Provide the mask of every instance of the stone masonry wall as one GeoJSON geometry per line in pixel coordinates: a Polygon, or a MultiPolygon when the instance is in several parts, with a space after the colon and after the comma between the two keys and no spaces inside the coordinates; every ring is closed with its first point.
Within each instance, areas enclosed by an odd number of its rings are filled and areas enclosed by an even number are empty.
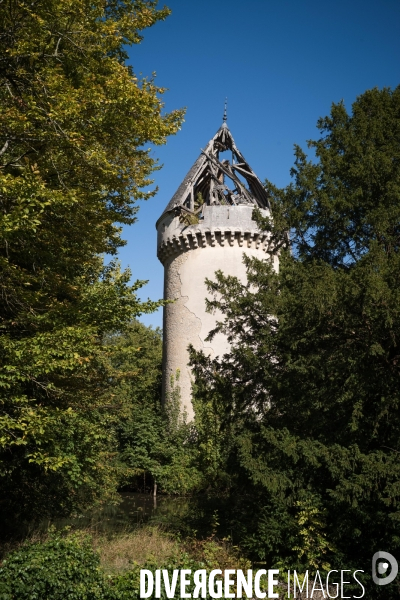
{"type": "Polygon", "coordinates": [[[237,276],[241,281],[246,282],[246,271],[243,262],[243,253],[260,258],[266,258],[267,235],[258,230],[256,224],[251,218],[253,210],[252,206],[207,206],[203,220],[199,224],[186,226],[170,213],[163,216],[158,223],[158,255],[165,267],[164,298],[176,300],[164,308],[164,337],[163,398],[167,400],[170,387],[170,378],[179,368],[182,408],[186,412],[190,421],[193,417],[191,394],[192,377],[188,362],[188,353],[187,348],[189,344],[213,357],[220,356],[229,350],[229,345],[224,335],[219,334],[210,342],[206,341],[206,337],[221,315],[207,313],[205,309],[205,298],[209,296],[204,279],[215,279],[215,271],[220,270],[226,274],[237,276]]]}

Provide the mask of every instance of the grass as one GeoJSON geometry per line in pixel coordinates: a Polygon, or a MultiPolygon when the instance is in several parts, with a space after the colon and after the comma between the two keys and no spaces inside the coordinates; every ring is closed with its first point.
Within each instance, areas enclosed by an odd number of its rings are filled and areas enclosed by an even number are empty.
{"type": "Polygon", "coordinates": [[[179,542],[175,540],[169,534],[157,527],[146,526],[139,528],[133,532],[120,533],[114,536],[92,536],[94,549],[99,553],[101,565],[107,574],[113,574],[123,572],[131,569],[134,564],[141,565],[152,559],[161,564],[165,564],[171,558],[179,554],[180,548],[179,542]]]}
{"type": "MultiPolygon", "coordinates": [[[[183,540],[166,531],[161,526],[144,525],[132,531],[121,531],[111,534],[100,533],[91,527],[79,530],[83,536],[88,535],[92,541],[93,549],[99,554],[102,570],[108,575],[118,575],[141,567],[149,562],[159,568],[164,568],[171,562],[175,564],[185,563],[188,558],[210,570],[214,568],[223,570],[230,569],[247,571],[252,568],[251,562],[242,556],[237,547],[233,546],[228,539],[220,540],[213,536],[203,539],[187,538],[183,540]]],[[[32,533],[23,543],[46,542],[52,532],[51,528],[47,533],[41,532],[32,533]]],[[[21,546],[22,542],[15,543],[2,546],[3,555],[21,546]]],[[[287,587],[282,580],[279,590],[281,600],[287,600],[287,587]]],[[[322,593],[318,592],[313,595],[314,600],[320,600],[324,597],[322,593]]],[[[298,599],[305,598],[303,594],[298,594],[298,599]]],[[[69,535],[67,527],[65,535],[69,535]]]]}
{"type": "Polygon", "coordinates": [[[130,570],[135,565],[141,566],[150,560],[153,564],[164,565],[171,560],[175,561],[186,556],[210,568],[231,569],[241,569],[246,570],[251,568],[251,563],[240,555],[238,549],[227,540],[218,540],[213,537],[201,540],[190,538],[182,540],[165,531],[161,527],[147,525],[130,532],[120,533],[110,536],[91,534],[94,549],[99,553],[101,565],[107,574],[115,574],[130,570]]]}
{"type": "MultiPolygon", "coordinates": [[[[167,532],[161,525],[142,525],[133,530],[118,531],[112,534],[100,532],[95,528],[87,527],[77,529],[84,536],[91,537],[93,549],[99,554],[101,567],[106,573],[111,575],[125,572],[131,570],[135,565],[140,567],[147,563],[165,565],[170,562],[179,563],[187,558],[204,564],[205,568],[232,569],[241,569],[245,571],[252,568],[251,562],[241,555],[238,548],[231,543],[229,539],[220,540],[214,536],[203,539],[188,537],[181,539],[178,535],[167,532]]],[[[46,533],[42,530],[33,532],[22,540],[16,540],[12,542],[0,544],[0,560],[9,553],[28,543],[46,542],[55,531],[53,526],[46,533]]],[[[67,537],[75,528],[66,527],[61,530],[67,537]]]]}

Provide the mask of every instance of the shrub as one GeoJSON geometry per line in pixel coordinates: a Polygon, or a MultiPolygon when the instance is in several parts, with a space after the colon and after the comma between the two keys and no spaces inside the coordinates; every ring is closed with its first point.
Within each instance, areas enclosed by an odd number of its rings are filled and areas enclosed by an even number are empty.
{"type": "MultiPolygon", "coordinates": [[[[178,542],[169,548],[171,555],[156,555],[151,549],[141,565],[136,562],[136,550],[130,561],[131,569],[108,576],[100,563],[100,555],[93,548],[93,539],[88,535],[76,533],[65,537],[55,533],[49,540],[42,542],[27,543],[14,552],[10,553],[0,566],[0,600],[140,600],[140,568],[148,569],[154,573],[156,569],[164,569],[168,571],[170,580],[175,569],[189,569],[193,572],[199,569],[210,571],[215,568],[235,568],[247,569],[251,564],[237,554],[237,550],[224,542],[219,542],[212,537],[202,541],[190,540],[188,548],[178,542]]],[[[176,600],[180,599],[180,587],[178,582],[174,596],[176,600]]],[[[161,590],[161,600],[167,600],[163,584],[161,590]]],[[[126,535],[121,537],[122,542],[126,545],[128,538],[126,535]]],[[[188,590],[194,586],[193,578],[188,590]]],[[[150,599],[155,598],[155,589],[150,599]]],[[[162,539],[160,534],[157,539],[162,539]]]]}
{"type": "Polygon", "coordinates": [[[3,562],[0,568],[0,599],[5,600],[101,600],[111,600],[110,589],[100,568],[99,557],[93,550],[90,543],[90,538],[77,534],[64,538],[57,536],[43,543],[31,543],[23,546],[9,555],[3,562]]]}

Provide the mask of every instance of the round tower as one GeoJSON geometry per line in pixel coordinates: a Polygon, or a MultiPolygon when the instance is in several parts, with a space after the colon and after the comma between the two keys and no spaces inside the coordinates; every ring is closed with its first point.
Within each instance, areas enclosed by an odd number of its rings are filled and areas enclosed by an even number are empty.
{"type": "Polygon", "coordinates": [[[229,344],[222,334],[216,335],[211,342],[205,339],[222,315],[206,313],[205,299],[208,294],[204,279],[215,279],[215,271],[220,270],[225,274],[238,277],[241,281],[246,282],[246,271],[243,262],[243,253],[265,259],[267,246],[267,234],[259,230],[252,216],[254,208],[258,207],[264,215],[269,214],[269,203],[265,189],[236,146],[224,116],[224,122],[192,167],[156,224],[158,235],[157,254],[164,267],[164,298],[175,302],[164,306],[163,329],[163,399],[167,401],[171,388],[171,378],[179,372],[179,385],[182,411],[186,412],[189,421],[193,418],[191,395],[192,376],[188,361],[188,344],[214,357],[221,356],[229,350],[229,344]]]}

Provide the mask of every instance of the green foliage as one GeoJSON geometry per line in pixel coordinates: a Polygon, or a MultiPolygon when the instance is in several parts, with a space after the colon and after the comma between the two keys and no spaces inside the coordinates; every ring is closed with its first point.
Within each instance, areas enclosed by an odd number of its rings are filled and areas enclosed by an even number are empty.
{"type": "Polygon", "coordinates": [[[324,531],[326,524],[321,509],[313,505],[312,499],[308,498],[302,502],[298,500],[295,504],[298,509],[297,520],[299,528],[299,533],[302,539],[302,544],[292,549],[298,552],[298,558],[305,564],[305,569],[318,570],[329,572],[332,566],[323,561],[324,555],[329,551],[333,552],[334,548],[329,544],[324,531]]]}
{"type": "Polygon", "coordinates": [[[233,441],[231,437],[231,432],[223,426],[223,420],[215,409],[215,399],[213,394],[213,390],[202,381],[197,381],[198,385],[194,387],[193,402],[193,406],[195,414],[194,422],[197,452],[196,463],[202,475],[202,487],[203,491],[219,488],[224,489],[230,486],[230,482],[232,475],[227,473],[225,469],[225,465],[231,451],[233,441]]]}
{"type": "Polygon", "coordinates": [[[3,600],[12,600],[18,598],[18,600],[63,600],[67,598],[75,600],[102,600],[114,597],[108,594],[108,586],[100,568],[99,558],[93,551],[89,540],[75,536],[64,538],[56,536],[45,543],[27,544],[7,557],[3,562],[0,568],[0,595],[3,600]]]}
{"type": "Polygon", "coordinates": [[[121,332],[114,333],[105,338],[106,345],[110,352],[110,360],[114,375],[114,393],[120,397],[122,405],[125,398],[129,397],[129,403],[153,406],[157,403],[161,395],[162,359],[162,334],[159,328],[153,329],[144,325],[135,319],[121,332]]]}
{"type": "MultiPolygon", "coordinates": [[[[248,286],[219,272],[209,288],[216,296],[208,307],[221,309],[226,318],[214,331],[225,331],[233,345],[230,355],[218,362],[193,352],[198,401],[206,404],[211,398],[222,427],[235,440],[223,467],[231,477],[224,501],[225,526],[232,527],[252,554],[293,567],[330,564],[337,569],[354,567],[369,572],[371,556],[380,547],[396,554],[400,546],[398,531],[400,490],[399,444],[400,232],[400,88],[368,91],[357,99],[349,116],[343,104],[333,105],[330,117],[319,120],[320,140],[308,143],[315,151],[317,162],[313,162],[297,147],[292,185],[281,191],[269,184],[274,220],[258,218],[260,225],[271,232],[271,253],[280,255],[280,271],[276,274],[271,262],[247,258],[248,286]]],[[[396,598],[395,582],[384,589],[385,598],[396,598]]],[[[382,592],[374,588],[375,598],[382,592]]]]}
{"type": "MultiPolygon", "coordinates": [[[[63,536],[55,534],[46,542],[28,543],[7,556],[0,566],[0,597],[4,600],[43,600],[63,600],[67,598],[73,600],[131,600],[140,598],[140,569],[147,569],[153,572],[157,569],[167,569],[171,581],[173,569],[189,569],[193,572],[199,569],[211,570],[215,568],[248,568],[250,564],[232,553],[228,553],[226,547],[212,540],[197,543],[191,554],[182,548],[167,560],[167,564],[161,564],[154,558],[150,558],[142,565],[134,564],[130,570],[124,573],[107,577],[100,564],[99,555],[93,550],[90,537],[78,534],[63,536]]],[[[180,598],[180,588],[178,584],[173,598],[180,598]]],[[[166,599],[165,588],[161,585],[161,598],[166,599]]],[[[194,586],[193,581],[188,590],[194,586]]],[[[151,597],[155,598],[155,590],[151,597]]]]}
{"type": "Polygon", "coordinates": [[[179,217],[179,222],[188,225],[193,225],[199,223],[200,216],[203,210],[204,200],[203,196],[202,196],[201,192],[198,192],[194,201],[194,212],[187,212],[182,210],[179,217]]]}
{"type": "MultiPolygon", "coordinates": [[[[116,600],[124,600],[140,598],[140,576],[139,567],[113,578],[113,589],[116,600]]],[[[192,573],[196,570],[205,568],[205,564],[194,559],[187,553],[181,552],[176,556],[171,558],[166,565],[161,565],[153,560],[147,561],[141,568],[150,570],[154,574],[156,569],[164,569],[168,571],[169,580],[171,581],[174,570],[185,569],[190,569],[192,573]]],[[[177,599],[181,599],[179,582],[178,581],[173,598],[177,599]]],[[[160,596],[162,600],[167,600],[167,597],[164,586],[162,583],[160,596]]],[[[191,583],[187,588],[188,594],[194,587],[193,577],[190,576],[191,583]]],[[[150,598],[155,600],[155,588],[150,598]]]]}
{"type": "Polygon", "coordinates": [[[115,401],[123,408],[119,415],[116,431],[119,445],[119,460],[123,472],[121,484],[126,485],[141,481],[153,486],[156,482],[159,490],[169,493],[185,493],[199,486],[200,473],[195,465],[196,449],[193,438],[193,427],[187,423],[180,411],[180,399],[179,372],[171,380],[171,387],[164,407],[161,402],[162,342],[160,329],[154,330],[134,321],[124,332],[110,337],[107,343],[112,350],[112,366],[115,372],[113,395],[115,401]]]}
{"type": "Polygon", "coordinates": [[[167,393],[165,403],[161,410],[162,418],[162,430],[161,435],[162,445],[160,465],[155,476],[161,484],[162,489],[169,493],[186,493],[194,491],[200,487],[202,480],[202,473],[198,470],[197,457],[196,431],[192,424],[186,421],[187,416],[185,412],[181,413],[181,392],[179,384],[180,374],[179,370],[170,378],[170,389],[167,393]]]}
{"type": "Polygon", "coordinates": [[[126,45],[140,42],[142,30],[168,15],[168,9],[157,10],[156,2],[135,0],[124,2],[86,2],[82,0],[40,0],[33,5],[14,0],[0,4],[0,205],[0,285],[3,300],[0,311],[0,407],[0,463],[2,518],[14,521],[66,513],[111,495],[119,477],[116,467],[116,442],[112,427],[118,407],[113,401],[109,351],[101,342],[107,332],[120,331],[138,314],[154,310],[160,303],[140,303],[135,294],[144,282],[129,284],[130,272],[121,273],[116,262],[104,267],[101,254],[115,254],[122,242],[118,223],[129,224],[135,222],[136,200],[154,195],[141,189],[150,183],[149,176],[159,166],[144,147],[147,143],[161,144],[181,126],[181,110],[162,116],[161,90],[150,80],[139,81],[126,63],[126,45]]]}

